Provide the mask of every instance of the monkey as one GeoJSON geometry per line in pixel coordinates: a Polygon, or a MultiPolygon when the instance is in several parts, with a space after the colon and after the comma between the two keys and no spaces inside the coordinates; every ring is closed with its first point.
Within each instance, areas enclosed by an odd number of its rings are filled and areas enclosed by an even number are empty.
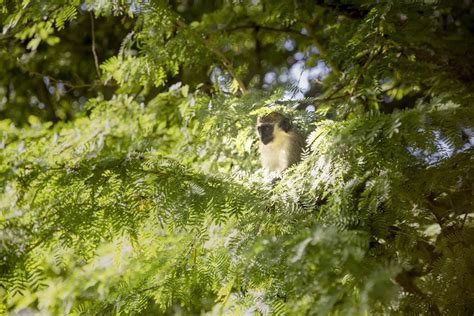
{"type": "Polygon", "coordinates": [[[300,161],[302,152],[305,146],[305,137],[295,128],[287,117],[277,112],[272,112],[262,116],[257,119],[257,132],[260,140],[259,145],[260,156],[262,165],[267,175],[272,174],[280,174],[286,169],[300,161]]]}

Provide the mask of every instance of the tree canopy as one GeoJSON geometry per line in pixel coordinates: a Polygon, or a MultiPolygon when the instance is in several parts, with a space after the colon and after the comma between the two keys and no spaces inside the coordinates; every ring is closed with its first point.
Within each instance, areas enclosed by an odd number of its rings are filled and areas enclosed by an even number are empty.
{"type": "Polygon", "coordinates": [[[163,1],[0,0],[0,263],[0,313],[54,315],[196,315],[360,315],[375,314],[472,315],[474,311],[474,8],[472,1],[322,1],[256,0],[228,1],[189,0],[163,1]],[[269,182],[260,170],[254,124],[258,115],[274,111],[287,114],[308,137],[302,162],[286,171],[280,180],[269,182]]]}

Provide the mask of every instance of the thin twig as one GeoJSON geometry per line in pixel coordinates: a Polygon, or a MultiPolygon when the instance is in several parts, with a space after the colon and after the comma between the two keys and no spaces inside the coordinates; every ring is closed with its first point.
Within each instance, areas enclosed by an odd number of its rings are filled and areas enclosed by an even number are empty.
{"type": "Polygon", "coordinates": [[[255,44],[255,73],[257,74],[258,82],[258,87],[261,88],[263,87],[263,72],[261,56],[261,43],[259,39],[259,33],[260,29],[259,26],[255,26],[254,30],[255,44]]]}
{"type": "Polygon", "coordinates": [[[382,48],[379,48],[374,51],[371,51],[371,52],[368,59],[364,65],[363,64],[362,68],[357,76],[355,81],[354,82],[356,86],[363,74],[365,74],[369,66],[378,55],[382,53],[382,48]]]}
{"type": "MultiPolygon", "coordinates": [[[[216,55],[224,67],[234,79],[238,82],[240,92],[243,94],[247,91],[246,87],[243,81],[237,76],[236,72],[228,58],[218,49],[212,46],[208,40],[199,34],[195,34],[197,38],[198,38],[202,41],[206,48],[216,55]]],[[[177,20],[177,26],[183,29],[187,29],[187,26],[183,21],[177,20]]],[[[193,32],[193,31],[188,29],[189,31],[193,32]]]]}
{"type": "Polygon", "coordinates": [[[250,24],[248,25],[241,25],[230,28],[224,29],[221,31],[230,33],[238,30],[247,29],[254,29],[257,27],[261,30],[284,33],[289,33],[303,37],[309,38],[308,37],[308,36],[296,30],[287,28],[282,29],[268,26],[265,26],[257,24],[250,24]]]}
{"type": "Polygon", "coordinates": [[[300,74],[297,82],[296,87],[293,92],[291,98],[292,99],[294,98],[297,92],[302,91],[298,88],[300,85],[300,84],[303,74],[306,70],[305,63],[303,63],[303,68],[300,74]]]}
{"type": "Polygon", "coordinates": [[[312,30],[310,25],[306,25],[306,29],[308,33],[308,34],[311,38],[314,45],[317,49],[319,53],[323,60],[325,60],[328,65],[329,65],[336,76],[340,76],[342,73],[339,69],[335,63],[329,56],[329,55],[324,47],[319,41],[314,34],[311,33],[312,30]]]}
{"type": "Polygon", "coordinates": [[[279,100],[274,102],[277,104],[283,104],[281,105],[289,104],[293,104],[295,103],[312,105],[317,102],[323,102],[346,98],[350,96],[347,94],[342,94],[342,95],[327,97],[320,98],[318,97],[312,98],[308,98],[296,100],[279,100]]]}
{"type": "Polygon", "coordinates": [[[55,83],[58,84],[60,83],[66,87],[71,88],[66,91],[69,91],[74,89],[85,88],[90,88],[95,87],[103,85],[97,81],[93,83],[87,83],[75,84],[55,78],[49,75],[41,73],[35,71],[27,70],[29,74],[30,74],[34,75],[42,79],[46,76],[50,81],[55,83]]]}
{"type": "Polygon", "coordinates": [[[336,95],[343,87],[343,85],[339,85],[341,86],[335,88],[329,95],[325,96],[313,97],[309,97],[304,99],[296,100],[285,100],[277,101],[274,103],[281,104],[292,104],[296,103],[303,104],[307,104],[311,105],[317,102],[323,102],[335,100],[350,97],[350,94],[346,93],[340,94],[341,95],[336,95]]]}
{"type": "Polygon", "coordinates": [[[95,65],[96,71],[98,78],[100,78],[100,72],[99,68],[98,57],[96,52],[95,33],[94,19],[92,11],[90,11],[91,23],[92,44],[92,51],[94,58],[95,65]]]}

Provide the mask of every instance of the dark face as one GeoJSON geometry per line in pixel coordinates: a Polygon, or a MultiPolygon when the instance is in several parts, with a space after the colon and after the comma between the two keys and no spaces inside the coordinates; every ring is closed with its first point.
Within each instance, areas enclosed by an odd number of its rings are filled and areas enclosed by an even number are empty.
{"type": "Polygon", "coordinates": [[[273,132],[274,128],[273,124],[260,124],[257,128],[260,138],[263,144],[266,145],[272,141],[273,139],[273,132]]]}

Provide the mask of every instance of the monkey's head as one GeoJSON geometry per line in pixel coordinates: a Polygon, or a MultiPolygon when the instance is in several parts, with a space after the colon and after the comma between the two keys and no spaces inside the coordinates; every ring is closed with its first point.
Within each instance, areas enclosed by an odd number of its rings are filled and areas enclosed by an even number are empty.
{"type": "Polygon", "coordinates": [[[277,112],[272,112],[263,116],[262,116],[257,119],[257,129],[261,142],[265,145],[273,141],[275,133],[278,128],[288,134],[291,128],[291,124],[289,119],[283,115],[277,112]]]}

